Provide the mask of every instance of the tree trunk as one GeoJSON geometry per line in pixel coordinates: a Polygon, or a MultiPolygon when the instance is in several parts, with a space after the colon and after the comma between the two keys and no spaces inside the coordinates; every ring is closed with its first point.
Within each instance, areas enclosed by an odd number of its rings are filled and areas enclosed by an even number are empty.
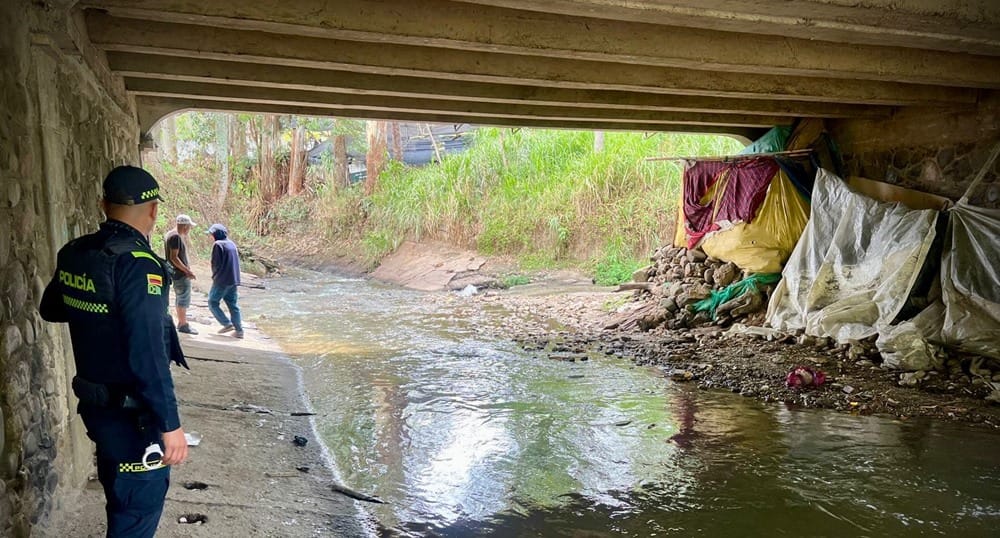
{"type": "Polygon", "coordinates": [[[306,161],[306,153],[304,149],[305,130],[305,126],[297,126],[293,132],[291,144],[289,167],[289,176],[288,193],[293,196],[300,194],[304,188],[306,161]]]}
{"type": "Polygon", "coordinates": [[[334,135],[332,148],[334,159],[334,166],[333,185],[338,189],[349,187],[350,183],[347,149],[347,136],[342,134],[334,135]]]}
{"type": "Polygon", "coordinates": [[[262,123],[259,135],[259,161],[258,166],[259,172],[260,192],[262,200],[269,205],[279,197],[282,191],[280,178],[278,172],[278,164],[275,157],[276,150],[280,141],[280,124],[278,115],[265,114],[262,119],[262,123]]]}
{"type": "Polygon", "coordinates": [[[378,182],[378,177],[385,166],[386,162],[386,121],[368,121],[366,127],[368,150],[366,160],[367,173],[365,183],[365,195],[370,196],[376,189],[378,182]]]}
{"type": "Polygon", "coordinates": [[[600,153],[604,151],[605,141],[605,131],[594,131],[594,145],[593,149],[594,153],[600,153]]]}
{"type": "Polygon", "coordinates": [[[160,123],[160,138],[159,142],[160,156],[161,160],[171,163],[176,163],[177,157],[176,150],[175,121],[173,115],[163,119],[160,123]]]}
{"type": "Polygon", "coordinates": [[[428,124],[425,124],[426,129],[433,149],[436,156],[437,163],[441,164],[442,160],[442,156],[432,131],[432,127],[428,124]]]}
{"type": "Polygon", "coordinates": [[[391,127],[392,151],[392,157],[395,161],[402,162],[404,157],[403,145],[401,137],[401,132],[399,122],[394,121],[390,123],[391,127]]]}
{"type": "Polygon", "coordinates": [[[227,114],[216,122],[216,139],[215,143],[216,151],[216,158],[219,165],[219,171],[216,202],[219,210],[223,207],[226,199],[231,172],[230,137],[230,127],[229,123],[233,115],[227,114]]]}
{"type": "Polygon", "coordinates": [[[226,121],[228,134],[228,141],[226,173],[225,180],[221,183],[217,196],[217,204],[220,210],[225,206],[231,185],[241,173],[241,169],[244,165],[246,153],[246,131],[243,123],[236,114],[229,114],[226,121]]]}

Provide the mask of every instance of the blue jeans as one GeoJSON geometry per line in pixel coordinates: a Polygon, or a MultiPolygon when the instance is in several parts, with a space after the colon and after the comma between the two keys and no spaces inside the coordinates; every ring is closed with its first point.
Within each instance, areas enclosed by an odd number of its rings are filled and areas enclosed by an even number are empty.
{"type": "Polygon", "coordinates": [[[218,322],[224,326],[232,324],[237,331],[242,331],[241,313],[238,303],[238,294],[236,285],[224,286],[219,286],[213,285],[209,291],[208,300],[208,305],[209,309],[218,322]],[[225,302],[230,312],[231,320],[225,314],[220,306],[221,300],[225,302]]]}

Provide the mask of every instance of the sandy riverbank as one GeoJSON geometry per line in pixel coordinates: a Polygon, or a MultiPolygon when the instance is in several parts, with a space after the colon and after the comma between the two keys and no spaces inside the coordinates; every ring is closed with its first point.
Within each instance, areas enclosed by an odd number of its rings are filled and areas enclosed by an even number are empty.
{"type": "MultiPolygon", "coordinates": [[[[172,469],[171,484],[157,536],[170,537],[272,536],[291,537],[320,536],[365,536],[364,528],[354,501],[330,490],[335,479],[314,432],[310,415],[292,416],[310,411],[301,389],[299,369],[281,354],[279,347],[248,322],[244,341],[216,333],[218,326],[206,308],[203,282],[208,282],[207,273],[198,272],[206,277],[197,285],[189,318],[200,335],[181,335],[182,345],[192,370],[172,368],[184,431],[201,435],[201,444],[191,447],[188,462],[172,469]],[[204,514],[208,522],[197,526],[177,522],[185,514],[204,514]],[[309,439],[305,447],[292,443],[295,435],[309,439]],[[193,481],[208,485],[203,489],[185,489],[193,481]]],[[[103,492],[95,478],[75,497],[60,500],[45,536],[104,537],[105,521],[103,492]]],[[[241,294],[263,293],[255,289],[241,288],[241,294]]],[[[251,320],[256,314],[244,312],[251,320]]]]}

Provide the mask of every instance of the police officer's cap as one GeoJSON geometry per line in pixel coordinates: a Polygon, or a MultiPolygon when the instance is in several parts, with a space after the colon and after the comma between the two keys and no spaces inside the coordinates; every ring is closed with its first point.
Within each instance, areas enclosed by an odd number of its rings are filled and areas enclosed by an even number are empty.
{"type": "Polygon", "coordinates": [[[111,203],[122,205],[138,205],[157,200],[162,200],[158,183],[149,173],[141,168],[130,166],[120,166],[113,169],[106,177],[103,184],[103,193],[104,199],[111,203]]]}

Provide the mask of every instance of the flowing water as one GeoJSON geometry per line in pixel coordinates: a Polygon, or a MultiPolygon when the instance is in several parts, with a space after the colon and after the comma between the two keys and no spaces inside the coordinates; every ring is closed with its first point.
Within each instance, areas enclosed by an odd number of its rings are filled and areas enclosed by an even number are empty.
{"type": "Polygon", "coordinates": [[[980,429],[932,421],[900,421],[766,405],[731,394],[703,392],[669,382],[654,371],[604,356],[576,363],[554,361],[528,353],[481,330],[500,318],[486,311],[471,317],[457,295],[450,304],[421,293],[335,276],[307,273],[272,281],[268,292],[244,299],[246,313],[265,313],[258,323],[302,366],[305,389],[317,413],[317,428],[345,485],[388,501],[385,505],[364,504],[378,535],[395,536],[1000,536],[1000,435],[980,429]]]}

